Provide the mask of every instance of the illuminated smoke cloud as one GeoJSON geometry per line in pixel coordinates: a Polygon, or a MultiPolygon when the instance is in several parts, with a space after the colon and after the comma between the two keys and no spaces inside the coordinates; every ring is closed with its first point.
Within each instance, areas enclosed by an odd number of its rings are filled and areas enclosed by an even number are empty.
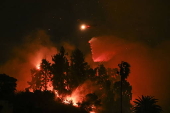
{"type": "Polygon", "coordinates": [[[51,62],[51,56],[57,53],[57,49],[55,48],[53,43],[50,41],[50,37],[46,34],[46,32],[42,30],[38,30],[37,32],[33,33],[28,36],[25,37],[25,42],[23,45],[19,45],[19,46],[13,49],[13,53],[14,53],[10,60],[7,61],[4,65],[0,67],[0,73],[5,73],[16,78],[17,78],[18,82],[17,83],[17,90],[23,90],[28,86],[27,81],[29,81],[31,80],[31,76],[30,69],[37,67],[40,63],[43,58],[45,58],[49,61],[51,62]]]}
{"type": "Polygon", "coordinates": [[[91,47],[92,55],[94,62],[97,62],[106,61],[102,63],[104,63],[106,67],[111,67],[115,68],[121,61],[125,61],[131,64],[131,71],[130,75],[128,79],[133,88],[132,92],[133,94],[133,99],[138,98],[138,96],[145,95],[152,95],[159,99],[160,104],[166,108],[168,104],[168,100],[170,100],[169,95],[170,94],[169,89],[170,84],[169,80],[170,70],[170,52],[169,54],[170,48],[169,41],[160,43],[160,44],[155,47],[150,47],[140,42],[137,42],[124,39],[111,36],[107,36],[103,37],[96,37],[92,38],[89,42],[91,47]]]}
{"type": "Polygon", "coordinates": [[[131,48],[132,46],[136,46],[135,45],[131,45],[131,47],[128,44],[127,46],[127,41],[124,40],[119,38],[114,37],[114,39],[110,37],[94,37],[89,41],[90,45],[92,54],[93,61],[96,62],[106,62],[113,58],[116,55],[121,53],[122,51],[127,52],[128,52],[127,50],[131,48]]]}

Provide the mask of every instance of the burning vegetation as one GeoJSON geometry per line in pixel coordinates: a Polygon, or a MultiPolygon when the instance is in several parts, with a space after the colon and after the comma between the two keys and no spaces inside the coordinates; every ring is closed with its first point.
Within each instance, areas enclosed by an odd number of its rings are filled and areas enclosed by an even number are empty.
{"type": "MultiPolygon", "coordinates": [[[[133,107],[131,103],[132,97],[132,87],[127,80],[130,72],[130,64],[122,61],[118,66],[120,68],[106,68],[103,64],[99,63],[97,67],[93,68],[86,62],[83,53],[79,49],[75,49],[71,54],[70,57],[63,47],[61,47],[59,52],[52,56],[52,62],[50,62],[46,59],[42,59],[40,64],[35,65],[35,68],[31,69],[31,74],[32,80],[28,81],[29,87],[25,88],[25,92],[20,92],[14,93],[16,85],[16,79],[10,77],[9,81],[5,79],[0,79],[1,84],[0,89],[1,97],[4,97],[5,99],[13,102],[14,110],[13,108],[14,113],[52,113],[56,112],[63,113],[132,113],[133,107]],[[14,84],[12,88],[11,92],[3,92],[13,84],[14,84]],[[11,94],[10,97],[14,97],[13,99],[9,98],[7,94],[11,94]],[[5,86],[2,84],[8,84],[5,86]]],[[[9,78],[7,75],[0,76],[0,77],[5,78],[2,76],[6,76],[9,78]]],[[[136,111],[141,109],[134,108],[136,111]]],[[[159,110],[161,111],[161,107],[159,110]]]]}
{"type": "Polygon", "coordinates": [[[122,89],[123,102],[127,107],[123,108],[129,113],[132,106],[130,102],[132,98],[132,88],[128,81],[126,80],[130,72],[129,69],[130,65],[124,61],[119,65],[119,69],[115,68],[106,68],[103,64],[99,64],[96,68],[91,68],[85,60],[83,53],[79,49],[75,49],[69,57],[67,53],[64,48],[65,47],[61,47],[59,52],[52,56],[52,62],[51,63],[45,59],[42,59],[41,63],[37,64],[37,68],[31,69],[32,80],[28,82],[29,86],[26,90],[29,91],[34,92],[38,90],[42,91],[46,91],[48,90],[54,92],[55,96],[55,100],[60,101],[60,102],[68,105],[72,105],[79,108],[83,109],[88,112],[92,113],[109,112],[119,112],[121,108],[121,99],[120,93],[122,89]],[[121,74],[123,81],[121,83],[121,74]],[[113,108],[114,105],[114,110],[113,108]]]}

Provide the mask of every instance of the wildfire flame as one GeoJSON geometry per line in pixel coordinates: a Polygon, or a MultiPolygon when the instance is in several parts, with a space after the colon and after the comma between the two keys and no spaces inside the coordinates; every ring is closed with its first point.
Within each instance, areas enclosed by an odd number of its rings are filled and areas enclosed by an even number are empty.
{"type": "Polygon", "coordinates": [[[75,97],[73,96],[66,96],[63,102],[63,103],[67,104],[71,104],[76,107],[78,107],[78,102],[76,96],[75,97]]]}
{"type": "Polygon", "coordinates": [[[94,111],[90,111],[90,113],[97,113],[94,111]]]}
{"type": "Polygon", "coordinates": [[[40,69],[40,64],[37,64],[36,67],[39,71],[40,69]]]}
{"type": "MultiPolygon", "coordinates": [[[[49,91],[53,91],[55,95],[55,99],[58,100],[64,104],[72,105],[76,107],[80,107],[80,106],[83,101],[86,94],[91,93],[91,90],[88,89],[87,91],[87,86],[88,88],[87,84],[83,83],[85,84],[82,84],[79,86],[74,90],[72,92],[70,95],[64,95],[66,94],[62,95],[63,94],[59,95],[58,91],[53,88],[53,84],[52,81],[49,81],[47,84],[47,90],[49,91]]],[[[41,69],[40,67],[40,63],[37,63],[36,67],[35,65],[36,69],[40,70],[41,69]]],[[[94,111],[93,110],[95,110],[95,105],[94,107],[92,106],[92,111],[89,111],[89,113],[97,113],[94,111]]],[[[66,82],[65,80],[64,82],[66,82]]]]}

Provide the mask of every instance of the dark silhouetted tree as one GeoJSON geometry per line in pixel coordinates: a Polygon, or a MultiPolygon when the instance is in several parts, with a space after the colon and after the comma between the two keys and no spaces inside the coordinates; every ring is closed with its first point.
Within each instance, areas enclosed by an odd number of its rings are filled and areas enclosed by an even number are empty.
{"type": "Polygon", "coordinates": [[[97,78],[95,80],[98,86],[99,84],[100,88],[100,89],[109,90],[110,88],[110,84],[111,86],[110,80],[108,78],[107,70],[103,64],[101,64],[97,66],[99,67],[95,68],[96,72],[96,74],[95,78],[97,78]]]}
{"type": "Polygon", "coordinates": [[[16,93],[15,100],[13,106],[13,113],[88,113],[85,110],[69,105],[64,104],[55,100],[55,96],[54,92],[48,91],[43,91],[37,90],[33,92],[20,92],[16,93]]]}
{"type": "Polygon", "coordinates": [[[116,103],[117,103],[116,107],[117,106],[116,108],[120,108],[116,110],[119,112],[122,113],[129,113],[131,112],[131,108],[132,106],[130,102],[132,98],[132,87],[128,81],[127,80],[128,75],[129,77],[130,69],[130,64],[126,63],[128,62],[123,62],[122,60],[121,64],[118,64],[119,68],[118,74],[119,73],[121,79],[120,80],[120,81],[115,82],[113,88],[114,86],[114,91],[117,96],[116,103]]]}
{"type": "Polygon", "coordinates": [[[75,88],[80,84],[86,80],[88,76],[87,75],[87,71],[86,69],[88,65],[87,62],[85,62],[84,54],[78,49],[76,49],[72,52],[71,59],[71,67],[70,65],[71,73],[71,87],[74,89],[75,88]]]}
{"type": "Polygon", "coordinates": [[[138,98],[140,99],[135,99],[135,101],[133,101],[135,104],[133,108],[133,112],[136,113],[161,113],[162,111],[162,110],[161,106],[160,106],[156,104],[158,101],[158,99],[155,99],[154,96],[145,96],[141,95],[143,96],[138,98]]]}
{"type": "Polygon", "coordinates": [[[114,91],[116,95],[115,94],[116,98],[116,102],[117,104],[115,108],[117,108],[117,111],[124,113],[131,113],[131,110],[132,106],[130,102],[132,99],[132,87],[128,81],[126,80],[121,81],[123,82],[119,81],[114,83],[113,90],[114,91]],[[122,89],[121,87],[122,85],[122,89]]]}
{"type": "Polygon", "coordinates": [[[70,89],[68,84],[69,80],[69,73],[68,75],[69,69],[69,63],[67,57],[67,55],[63,46],[62,48],[61,46],[60,51],[60,52],[53,56],[52,59],[54,63],[52,65],[53,81],[53,85],[54,89],[58,91],[59,95],[60,94],[68,93],[70,89]]]}
{"type": "Polygon", "coordinates": [[[42,59],[42,61],[40,65],[41,77],[41,82],[43,89],[43,90],[47,90],[48,87],[51,87],[49,85],[51,81],[52,76],[51,69],[51,64],[49,63],[50,62],[45,59],[42,59]]]}
{"type": "Polygon", "coordinates": [[[42,59],[41,63],[40,64],[40,69],[36,69],[36,68],[31,69],[32,80],[30,82],[26,82],[30,85],[27,89],[26,87],[26,90],[31,89],[33,89],[33,91],[38,90],[46,90],[48,89],[46,88],[51,86],[49,85],[51,81],[52,76],[51,69],[51,65],[46,59],[42,59]]]}
{"type": "Polygon", "coordinates": [[[32,80],[28,82],[26,82],[30,85],[27,89],[26,87],[26,90],[32,89],[33,91],[37,90],[41,90],[42,89],[41,80],[41,71],[38,69],[35,68],[31,69],[31,76],[32,80]]]}
{"type": "Polygon", "coordinates": [[[122,81],[126,79],[127,79],[128,75],[129,77],[130,69],[130,64],[126,62],[122,61],[121,64],[118,64],[119,68],[120,68],[119,73],[121,77],[121,79],[122,81]]]}
{"type": "Polygon", "coordinates": [[[5,74],[0,74],[0,99],[4,99],[7,100],[5,99],[9,100],[13,97],[16,89],[17,84],[16,83],[17,79],[16,79],[5,74]]]}
{"type": "Polygon", "coordinates": [[[104,111],[103,109],[102,113],[116,113],[116,111],[117,107],[118,109],[117,104],[115,101],[115,94],[114,89],[115,91],[114,86],[113,88],[115,82],[119,80],[120,80],[118,76],[121,76],[117,74],[117,69],[115,68],[109,68],[105,71],[107,71],[107,77],[105,77],[104,81],[105,81],[103,85],[104,86],[106,86],[100,91],[105,92],[101,94],[103,95],[100,97],[102,101],[102,107],[104,107],[104,111]]]}
{"type": "Polygon", "coordinates": [[[88,94],[84,97],[83,103],[82,101],[81,105],[80,103],[79,106],[89,112],[92,111],[97,111],[97,107],[101,106],[101,100],[97,98],[99,97],[94,93],[90,93],[88,94]]]}
{"type": "Polygon", "coordinates": [[[96,70],[92,69],[89,65],[89,67],[87,67],[86,71],[87,69],[87,74],[88,78],[87,79],[94,81],[95,79],[96,74],[96,70]]]}

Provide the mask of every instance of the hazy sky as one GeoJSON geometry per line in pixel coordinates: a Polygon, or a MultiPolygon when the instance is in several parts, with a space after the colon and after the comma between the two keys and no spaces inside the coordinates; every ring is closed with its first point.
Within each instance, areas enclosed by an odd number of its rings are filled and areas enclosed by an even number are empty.
{"type": "Polygon", "coordinates": [[[1,32],[0,39],[1,37],[0,46],[1,47],[0,51],[3,55],[0,56],[1,60],[1,63],[8,59],[12,55],[8,53],[12,50],[12,48],[23,43],[23,38],[38,29],[43,29],[49,34],[51,39],[54,43],[58,43],[60,41],[69,41],[70,43],[77,44],[82,40],[85,41],[81,37],[85,37],[89,39],[94,36],[106,35],[110,34],[122,38],[126,38],[139,41],[142,41],[149,45],[156,45],[165,40],[169,38],[170,13],[169,6],[168,2],[160,0],[144,0],[140,1],[132,0],[89,0],[91,1],[83,0],[49,0],[48,2],[45,0],[41,0],[41,2],[37,0],[6,0],[1,2],[0,9],[1,18],[0,19],[0,26],[1,32]],[[87,32],[82,33],[78,30],[80,23],[87,23],[96,26],[87,32]]]}
{"type": "MultiPolygon", "coordinates": [[[[36,65],[35,62],[40,62],[41,58],[46,58],[50,60],[51,55],[57,52],[56,46],[64,45],[69,52],[78,46],[86,55],[86,58],[89,62],[91,57],[105,61],[107,60],[106,65],[110,67],[116,67],[120,61],[124,60],[130,63],[132,67],[131,70],[131,75],[128,79],[134,88],[133,91],[138,97],[142,94],[146,94],[155,96],[160,99],[161,103],[165,109],[165,113],[170,113],[167,108],[170,103],[169,79],[170,73],[169,68],[170,58],[170,45],[169,36],[170,28],[169,30],[170,22],[170,6],[167,0],[47,0],[49,1],[43,0],[40,1],[36,0],[4,0],[0,5],[0,12],[1,16],[0,21],[0,32],[1,30],[0,39],[0,72],[4,72],[19,79],[19,84],[27,84],[28,79],[30,79],[30,68],[36,65]],[[91,28],[85,31],[79,30],[79,25],[83,23],[87,24],[91,26],[91,28]],[[88,40],[91,40],[89,45],[88,40]]],[[[20,89],[24,88],[24,86],[20,89]]]]}

